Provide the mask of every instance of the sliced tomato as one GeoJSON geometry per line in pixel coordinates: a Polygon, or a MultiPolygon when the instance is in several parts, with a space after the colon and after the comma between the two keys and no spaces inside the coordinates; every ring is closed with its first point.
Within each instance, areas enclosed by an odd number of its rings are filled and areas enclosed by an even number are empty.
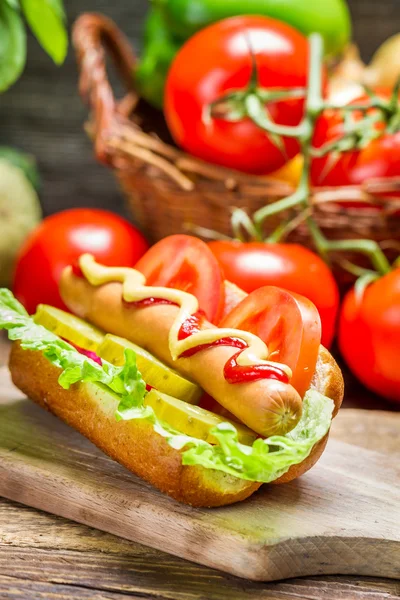
{"type": "Polygon", "coordinates": [[[321,323],[318,311],[312,302],[300,295],[272,286],[267,286],[258,289],[250,294],[220,322],[220,327],[231,327],[251,332],[258,336],[267,344],[271,354],[271,360],[288,365],[293,373],[291,383],[302,397],[309,388],[315,370],[321,339],[321,323]]]}
{"type": "Polygon", "coordinates": [[[135,268],[144,274],[149,286],[163,286],[182,290],[192,294],[196,297],[199,303],[199,308],[204,311],[209,321],[217,322],[224,305],[224,289],[222,272],[218,262],[206,244],[197,238],[186,235],[172,235],[162,240],[156,244],[140,259],[135,268]]]}

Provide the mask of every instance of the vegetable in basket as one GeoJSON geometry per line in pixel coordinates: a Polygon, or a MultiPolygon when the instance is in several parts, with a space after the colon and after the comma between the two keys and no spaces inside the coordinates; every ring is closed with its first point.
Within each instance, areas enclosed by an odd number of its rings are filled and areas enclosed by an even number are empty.
{"type": "Polygon", "coordinates": [[[330,87],[331,95],[336,101],[343,98],[349,100],[363,93],[363,86],[370,88],[391,88],[396,85],[397,81],[400,76],[400,64],[398,58],[400,47],[400,32],[384,41],[374,54],[369,64],[365,64],[361,58],[359,48],[353,43],[349,45],[338,65],[334,68],[330,82],[330,87]]]}
{"type": "Polygon", "coordinates": [[[169,26],[174,35],[179,39],[185,40],[201,29],[215,22],[229,17],[246,14],[271,17],[291,25],[306,35],[316,31],[323,37],[326,55],[332,55],[339,54],[349,41],[351,32],[351,24],[349,11],[345,0],[325,0],[320,3],[300,0],[155,0],[160,6],[163,11],[169,26]]]}
{"type": "Polygon", "coordinates": [[[177,144],[194,156],[211,163],[253,174],[265,174],[275,171],[299,152],[298,140],[268,135],[246,116],[250,106],[255,106],[260,113],[266,110],[273,121],[283,126],[297,126],[302,119],[304,108],[304,95],[307,82],[308,42],[304,36],[289,25],[266,17],[240,16],[224,20],[210,26],[193,36],[185,45],[176,58],[169,72],[166,90],[164,112],[169,129],[177,144]],[[280,100],[282,89],[294,90],[286,100],[280,100]]]}
{"type": "MultiPolygon", "coordinates": [[[[392,93],[388,90],[369,90],[369,94],[357,98],[351,102],[349,107],[355,108],[359,105],[376,104],[377,108],[368,110],[364,120],[365,125],[362,130],[352,133],[364,117],[361,111],[353,110],[345,118],[342,111],[328,109],[318,120],[313,141],[316,155],[312,161],[311,180],[314,186],[341,186],[360,185],[364,182],[376,178],[387,178],[399,176],[400,172],[400,105],[398,89],[396,86],[392,93]],[[318,157],[319,150],[328,150],[331,144],[335,145],[335,152],[328,152],[318,157]],[[391,110],[380,110],[380,106],[384,107],[386,102],[391,104],[391,110]],[[351,150],[347,147],[350,141],[352,145],[351,150]],[[341,147],[346,151],[339,154],[341,147]]],[[[344,202],[343,206],[371,206],[371,204],[344,202]]],[[[399,197],[399,193],[393,192],[389,195],[394,198],[399,197]]],[[[382,200],[385,195],[382,191],[382,200]]]]}
{"type": "Polygon", "coordinates": [[[202,29],[218,21],[231,17],[243,15],[253,15],[270,17],[289,24],[299,31],[306,35],[316,31],[323,37],[326,55],[332,57],[342,53],[351,38],[351,23],[349,11],[345,0],[326,0],[320,3],[303,0],[241,0],[155,0],[149,14],[145,33],[143,58],[138,69],[139,74],[138,81],[141,94],[152,104],[159,108],[163,106],[163,90],[168,70],[179,47],[193,35],[202,29]],[[144,75],[149,79],[148,84],[145,80],[144,75]]]}
{"type": "Polygon", "coordinates": [[[149,102],[157,108],[162,109],[165,83],[169,68],[181,44],[175,40],[166,25],[164,18],[159,9],[152,7],[147,19],[144,36],[144,49],[140,63],[135,73],[135,83],[141,95],[149,102]]]}

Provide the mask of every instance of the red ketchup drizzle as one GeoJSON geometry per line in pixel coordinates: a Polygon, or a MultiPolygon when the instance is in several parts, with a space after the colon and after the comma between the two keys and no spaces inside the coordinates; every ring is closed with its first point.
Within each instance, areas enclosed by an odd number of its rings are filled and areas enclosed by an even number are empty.
{"type": "Polygon", "coordinates": [[[284,383],[289,383],[289,377],[283,370],[270,364],[266,365],[265,364],[245,366],[237,364],[237,360],[242,351],[240,351],[229,359],[224,368],[224,375],[226,380],[231,384],[242,383],[248,383],[264,379],[272,379],[280,381],[284,383]]]}
{"type": "MultiPolygon", "coordinates": [[[[261,364],[262,365],[238,365],[237,360],[243,350],[248,347],[244,341],[238,338],[232,337],[227,337],[205,344],[201,344],[194,348],[188,350],[181,354],[180,358],[187,358],[192,356],[203,350],[218,346],[228,346],[241,349],[240,351],[231,357],[224,366],[224,377],[230,384],[248,383],[264,379],[274,379],[285,383],[289,383],[289,378],[287,374],[277,366],[261,364]]],[[[178,339],[183,340],[200,331],[202,323],[206,317],[202,311],[198,311],[184,322],[181,327],[179,332],[178,339]]]]}

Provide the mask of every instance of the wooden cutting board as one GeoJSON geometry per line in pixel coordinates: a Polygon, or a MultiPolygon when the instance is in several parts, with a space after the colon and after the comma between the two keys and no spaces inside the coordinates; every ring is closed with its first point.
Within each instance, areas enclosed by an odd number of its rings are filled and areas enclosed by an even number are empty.
{"type": "Polygon", "coordinates": [[[284,486],[266,486],[246,502],[219,509],[194,509],[179,504],[158,492],[109,459],[80,435],[24,398],[10,382],[7,369],[0,370],[0,496],[74,520],[169,553],[249,579],[269,581],[298,576],[326,574],[351,574],[400,578],[400,415],[365,411],[343,410],[335,423],[328,448],[319,464],[300,480],[284,486]]]}

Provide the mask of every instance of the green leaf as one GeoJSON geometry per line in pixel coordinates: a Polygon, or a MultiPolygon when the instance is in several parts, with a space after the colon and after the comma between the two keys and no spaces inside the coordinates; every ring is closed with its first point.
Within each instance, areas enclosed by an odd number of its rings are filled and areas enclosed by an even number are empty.
{"type": "Polygon", "coordinates": [[[0,92],[4,92],[18,79],[24,68],[26,60],[26,33],[23,21],[18,11],[10,1],[6,2],[0,0],[0,92]]]}
{"type": "Polygon", "coordinates": [[[66,16],[62,0],[47,0],[47,3],[52,7],[54,11],[59,17],[62,21],[66,21],[66,16]]]}
{"type": "Polygon", "coordinates": [[[62,64],[66,56],[68,45],[68,37],[64,22],[64,15],[62,11],[62,5],[57,0],[21,0],[23,10],[30,27],[43,48],[51,57],[57,65],[62,64]]]}
{"type": "Polygon", "coordinates": [[[4,0],[9,6],[15,10],[19,10],[20,6],[19,4],[19,0],[4,0]]]}
{"type": "Polygon", "coordinates": [[[4,159],[6,160],[23,171],[26,177],[37,191],[40,189],[40,176],[37,167],[35,158],[31,155],[19,151],[13,148],[4,146],[0,146],[0,159],[4,159]]]}

